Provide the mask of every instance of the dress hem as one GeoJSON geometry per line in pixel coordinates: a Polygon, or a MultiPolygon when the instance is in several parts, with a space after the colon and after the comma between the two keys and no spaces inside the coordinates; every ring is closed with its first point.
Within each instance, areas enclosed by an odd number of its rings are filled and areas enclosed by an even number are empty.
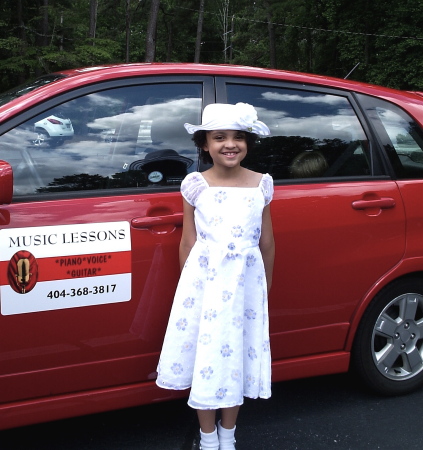
{"type": "Polygon", "coordinates": [[[181,390],[185,390],[191,388],[191,385],[183,386],[168,385],[157,380],[156,381],[156,385],[161,388],[169,390],[177,390],[177,391],[181,390]]]}
{"type": "Polygon", "coordinates": [[[225,408],[229,408],[243,405],[244,401],[244,398],[255,399],[269,399],[271,396],[271,394],[265,394],[265,396],[260,395],[256,396],[252,396],[246,395],[243,396],[243,400],[240,402],[234,402],[226,404],[210,405],[205,405],[195,404],[189,400],[188,401],[187,403],[191,408],[199,410],[215,410],[225,408]]]}

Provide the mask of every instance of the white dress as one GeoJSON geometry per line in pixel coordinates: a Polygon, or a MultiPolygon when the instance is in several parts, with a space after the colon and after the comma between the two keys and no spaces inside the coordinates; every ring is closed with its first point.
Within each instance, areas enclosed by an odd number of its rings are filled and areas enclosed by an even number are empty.
{"type": "Polygon", "coordinates": [[[176,390],[191,388],[188,404],[195,409],[216,409],[242,405],[244,397],[255,398],[269,398],[271,394],[271,359],[269,338],[267,288],[263,260],[258,246],[261,232],[263,207],[271,202],[273,194],[273,180],[269,174],[263,175],[258,187],[249,188],[231,187],[210,187],[199,171],[186,176],[181,185],[181,193],[188,203],[195,207],[194,214],[197,238],[184,266],[177,288],[158,366],[157,385],[163,388],[176,390]]]}

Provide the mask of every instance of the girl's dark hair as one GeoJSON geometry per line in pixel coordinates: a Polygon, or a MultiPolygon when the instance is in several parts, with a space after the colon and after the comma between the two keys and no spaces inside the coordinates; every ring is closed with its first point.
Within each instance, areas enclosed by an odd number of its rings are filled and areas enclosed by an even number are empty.
{"type": "MultiPolygon", "coordinates": [[[[208,151],[204,151],[203,148],[206,144],[207,140],[207,132],[209,131],[203,130],[199,130],[194,133],[192,140],[198,149],[199,149],[201,162],[205,164],[213,164],[213,161],[208,151]]],[[[245,133],[247,146],[247,152],[251,151],[254,147],[258,136],[253,133],[242,131],[245,133]]]]}

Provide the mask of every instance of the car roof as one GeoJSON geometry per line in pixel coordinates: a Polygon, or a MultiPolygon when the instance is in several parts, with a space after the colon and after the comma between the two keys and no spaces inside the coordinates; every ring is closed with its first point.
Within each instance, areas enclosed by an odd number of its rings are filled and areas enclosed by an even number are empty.
{"type": "Polygon", "coordinates": [[[245,77],[260,79],[276,80],[289,82],[304,83],[322,87],[332,87],[348,91],[353,91],[387,99],[401,106],[413,109],[413,103],[420,112],[423,101],[421,93],[402,91],[355,81],[319,75],[263,68],[232,65],[221,65],[186,63],[130,63],[89,67],[66,70],[49,75],[60,75],[55,81],[41,86],[5,104],[0,107],[0,122],[6,121],[15,115],[45,100],[82,86],[114,80],[144,76],[177,75],[181,74],[190,75],[245,77]]]}

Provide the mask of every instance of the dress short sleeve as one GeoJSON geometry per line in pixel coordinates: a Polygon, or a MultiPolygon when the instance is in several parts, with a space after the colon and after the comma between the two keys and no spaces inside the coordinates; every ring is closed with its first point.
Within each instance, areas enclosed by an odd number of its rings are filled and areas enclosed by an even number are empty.
{"type": "Polygon", "coordinates": [[[185,177],[181,184],[180,190],[182,195],[185,199],[191,206],[195,206],[196,201],[198,197],[203,190],[207,188],[207,184],[203,176],[198,172],[192,172],[185,177]]]}
{"type": "Polygon", "coordinates": [[[262,178],[260,186],[265,200],[265,205],[268,205],[271,201],[273,197],[274,188],[273,183],[273,178],[268,174],[264,174],[262,178]]]}

